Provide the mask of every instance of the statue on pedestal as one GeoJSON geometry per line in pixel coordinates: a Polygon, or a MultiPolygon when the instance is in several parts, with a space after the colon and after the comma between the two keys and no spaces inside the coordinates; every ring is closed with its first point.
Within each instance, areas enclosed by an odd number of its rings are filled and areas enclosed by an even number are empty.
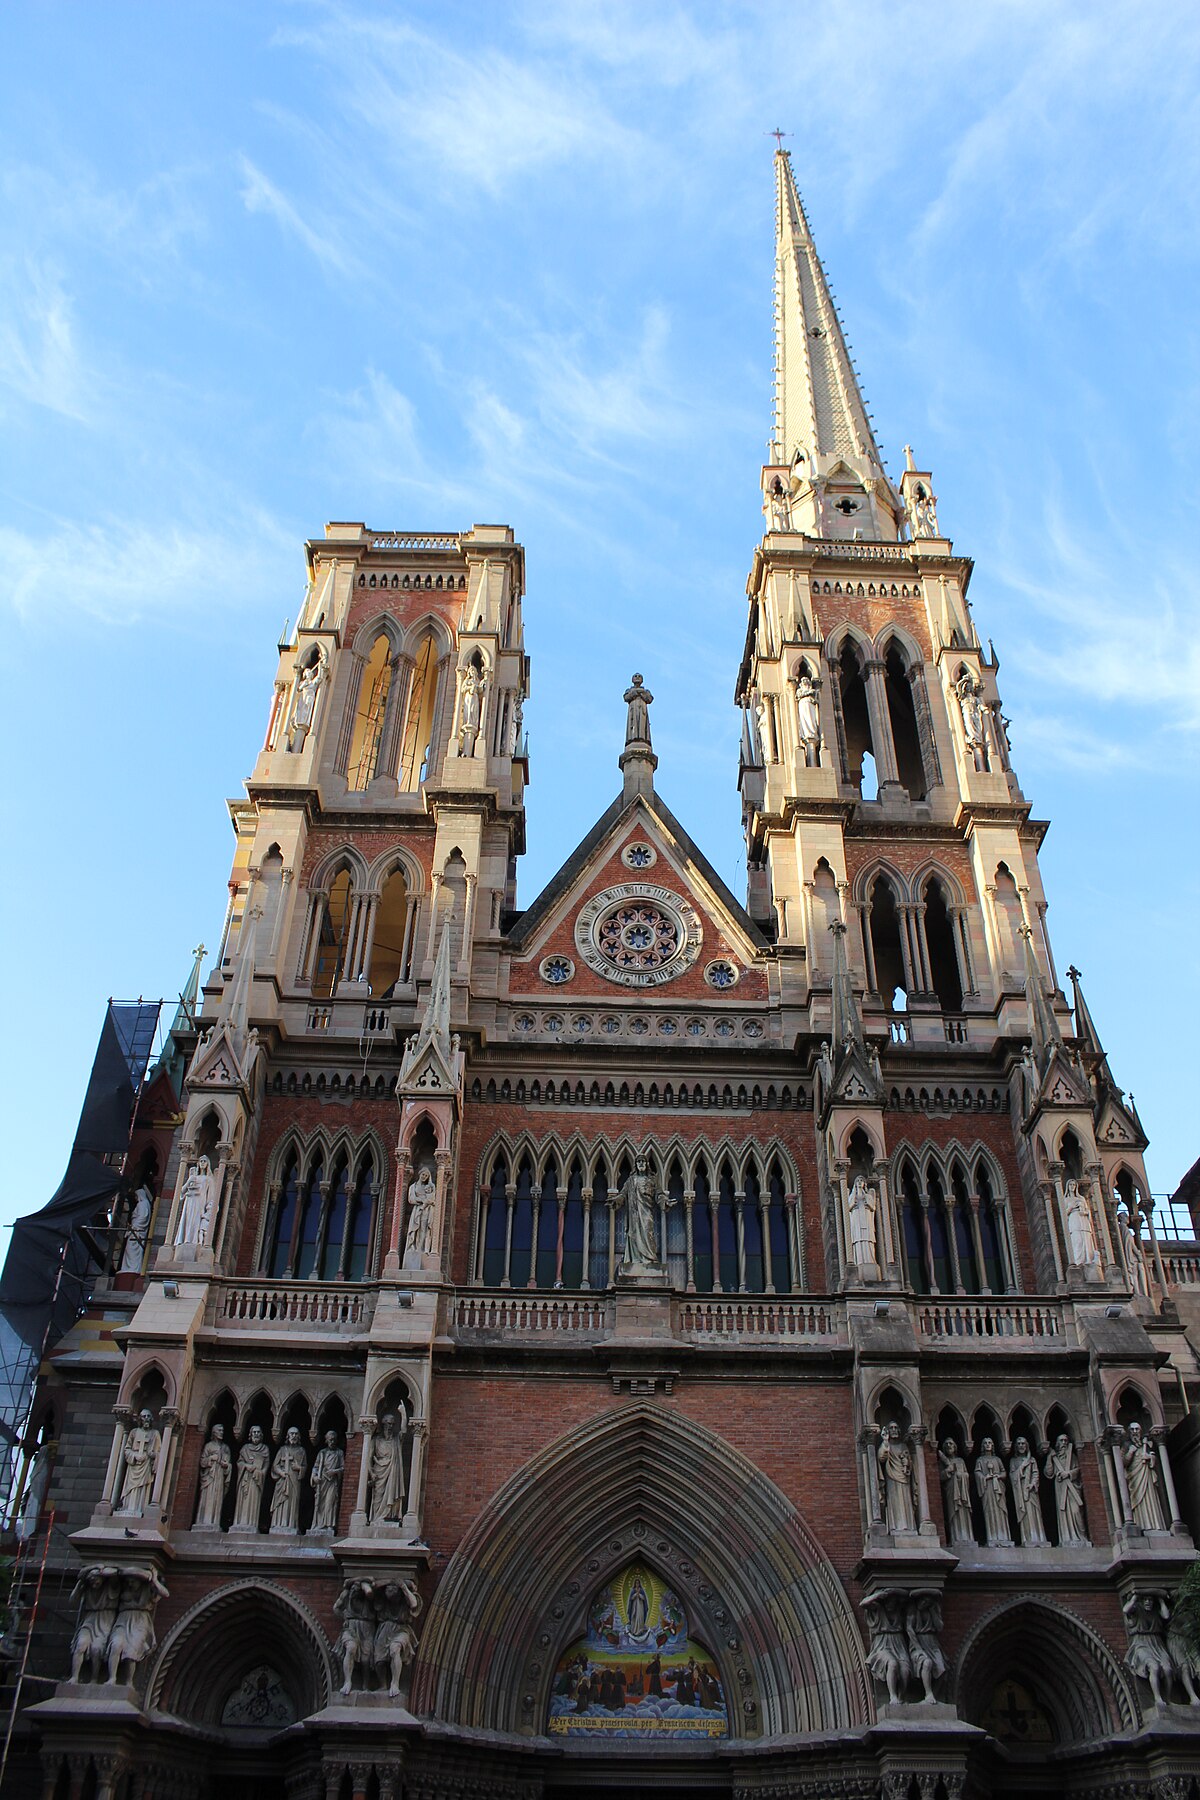
{"type": "Polygon", "coordinates": [[[886,1686],[891,1705],[901,1704],[912,1672],[905,1627],[905,1593],[901,1590],[887,1589],[864,1598],[863,1605],[871,1635],[871,1644],[866,1666],[874,1678],[886,1686]]]}
{"type": "Polygon", "coordinates": [[[220,1529],[221,1515],[232,1474],[232,1453],[226,1441],[223,1424],[217,1423],[212,1426],[209,1439],[201,1452],[200,1465],[199,1495],[195,1528],[220,1529]]]}
{"type": "Polygon", "coordinates": [[[1059,1545],[1070,1547],[1086,1547],[1090,1545],[1085,1528],[1081,1478],[1075,1448],[1066,1433],[1059,1433],[1044,1465],[1045,1476],[1053,1482],[1059,1545]]]}
{"type": "Polygon", "coordinates": [[[70,1680],[75,1683],[82,1681],[86,1671],[90,1680],[99,1681],[102,1675],[107,1647],[117,1616],[120,1590],[120,1571],[112,1565],[95,1565],[82,1571],[71,1595],[78,1603],[78,1622],[72,1639],[70,1680]]]}
{"type": "Polygon", "coordinates": [[[405,1262],[411,1254],[418,1257],[431,1253],[436,1185],[431,1169],[423,1165],[408,1188],[407,1199],[407,1228],[405,1244],[405,1262]]]}
{"type": "Polygon", "coordinates": [[[138,1274],[142,1272],[148,1234],[153,1208],[153,1196],[148,1186],[143,1183],[131,1197],[129,1215],[118,1272],[138,1274]]]}
{"type": "Polygon", "coordinates": [[[1049,1541],[1045,1532],[1040,1503],[1040,1474],[1037,1462],[1026,1438],[1018,1435],[1013,1444],[1014,1454],[1009,1463],[1009,1474],[1021,1545],[1028,1547],[1044,1547],[1049,1541]]]}
{"type": "Polygon", "coordinates": [[[974,1472],[975,1486],[981,1500],[984,1518],[985,1542],[989,1547],[1013,1547],[1009,1526],[1006,1496],[1006,1474],[1003,1462],[996,1453],[994,1439],[986,1436],[982,1441],[974,1472]]]}
{"type": "Polygon", "coordinates": [[[158,1599],[168,1597],[168,1591],[154,1570],[146,1569],[121,1572],[119,1607],[108,1642],[106,1653],[109,1683],[118,1685],[124,1664],[130,1665],[128,1679],[132,1680],[133,1671],[156,1647],[153,1618],[158,1599]]]}
{"type": "Polygon", "coordinates": [[[301,1486],[307,1467],[307,1456],[302,1444],[300,1430],[293,1425],[287,1429],[284,1442],[276,1452],[271,1471],[275,1483],[270,1503],[271,1533],[292,1534],[298,1532],[301,1486]]]}
{"type": "Polygon", "coordinates": [[[180,1194],[180,1206],[174,1241],[176,1245],[190,1244],[202,1246],[211,1240],[217,1198],[219,1178],[213,1170],[208,1155],[201,1155],[196,1163],[190,1167],[180,1194]]]}
{"type": "Polygon", "coordinates": [[[1160,1496],[1158,1458],[1154,1444],[1146,1439],[1140,1424],[1134,1420],[1127,1428],[1127,1440],[1121,1451],[1133,1520],[1145,1530],[1163,1531],[1167,1529],[1160,1496]]]}
{"type": "Polygon", "coordinates": [[[1151,1290],[1145,1249],[1139,1233],[1133,1231],[1129,1213],[1124,1207],[1117,1211],[1118,1230],[1126,1268],[1131,1286],[1135,1293],[1145,1298],[1150,1298],[1151,1290]]]}
{"type": "Polygon", "coordinates": [[[851,1257],[857,1267],[878,1266],[876,1235],[876,1217],[878,1206],[878,1193],[876,1188],[868,1184],[861,1172],[855,1178],[848,1195],[848,1207],[851,1257]]]}
{"type": "Polygon", "coordinates": [[[458,747],[459,756],[472,757],[475,752],[475,743],[480,721],[482,689],[482,678],[478,676],[474,667],[468,664],[460,673],[458,747]]]}
{"type": "Polygon", "coordinates": [[[259,1527],[262,1495],[270,1459],[270,1449],[265,1440],[262,1427],[256,1424],[251,1426],[238,1458],[238,1480],[232,1528],[257,1531],[259,1527]]]}
{"type": "Polygon", "coordinates": [[[314,1459],[310,1477],[315,1499],[313,1519],[309,1534],[336,1530],[345,1460],[344,1454],[338,1444],[337,1434],[331,1430],[325,1433],[323,1446],[314,1459]]]}
{"type": "Polygon", "coordinates": [[[154,1425],[153,1414],[144,1407],[138,1415],[138,1422],[127,1431],[122,1453],[125,1470],[120,1502],[116,1510],[120,1515],[143,1516],[150,1501],[162,1441],[161,1434],[154,1425]]]}
{"type": "Polygon", "coordinates": [[[373,1604],[374,1584],[368,1580],[351,1580],[346,1582],[334,1605],[334,1615],[342,1620],[342,1629],[334,1651],[341,1659],[343,1676],[342,1695],[348,1695],[352,1690],[355,1671],[360,1670],[364,1678],[372,1666],[375,1623],[373,1604]]]}
{"type": "Polygon", "coordinates": [[[1158,1591],[1133,1592],[1123,1603],[1122,1608],[1129,1641],[1125,1662],[1132,1673],[1149,1683],[1156,1706],[1169,1702],[1175,1669],[1164,1639],[1164,1628],[1170,1614],[1163,1595],[1158,1591]]]}
{"type": "Polygon", "coordinates": [[[291,712],[286,733],[286,745],[288,753],[299,753],[303,747],[314,720],[318,697],[326,675],[326,668],[323,654],[319,649],[316,657],[300,674],[296,681],[291,712]]]}
{"type": "Polygon", "coordinates": [[[955,684],[955,691],[961,714],[967,746],[977,771],[987,771],[989,767],[989,749],[987,733],[988,709],[983,700],[980,684],[969,671],[964,671],[955,684]]]}
{"type": "MultiPolygon", "coordinates": [[[[659,1251],[657,1205],[660,1196],[650,1170],[650,1159],[644,1152],[637,1152],[634,1167],[619,1191],[608,1201],[615,1211],[625,1208],[625,1244],[623,1267],[636,1270],[657,1269],[662,1267],[659,1251]]],[[[661,1196],[669,1207],[676,1202],[667,1196],[661,1196]]]]}
{"type": "Polygon", "coordinates": [[[1065,1211],[1069,1261],[1080,1267],[1099,1267],[1100,1262],[1090,1205],[1076,1178],[1070,1177],[1063,1184],[1063,1203],[1065,1211]]]}
{"type": "Polygon", "coordinates": [[[949,1542],[975,1543],[970,1500],[970,1479],[967,1465],[953,1438],[947,1437],[942,1442],[938,1455],[939,1471],[942,1482],[947,1536],[949,1542]]]}
{"type": "Polygon", "coordinates": [[[924,1701],[935,1703],[934,1683],[946,1672],[946,1663],[939,1639],[942,1622],[940,1599],[936,1593],[917,1591],[910,1594],[906,1617],[906,1634],[912,1670],[922,1685],[924,1701]]]}
{"type": "Polygon", "coordinates": [[[401,1401],[397,1412],[385,1413],[373,1438],[370,1452],[368,1498],[368,1524],[399,1523],[403,1520],[405,1501],[405,1484],[403,1460],[403,1440],[407,1422],[406,1409],[401,1401]]]}
{"type": "Polygon", "coordinates": [[[894,1421],[884,1426],[877,1454],[877,1458],[883,1490],[885,1524],[889,1533],[914,1532],[917,1528],[913,1495],[913,1456],[902,1435],[900,1425],[894,1421]]]}
{"type": "Polygon", "coordinates": [[[387,1583],[381,1592],[377,1587],[373,1596],[377,1620],[372,1649],[373,1665],[381,1683],[387,1682],[388,1697],[398,1697],[404,1671],[415,1655],[418,1640],[413,1627],[423,1608],[423,1601],[414,1583],[406,1580],[387,1583]]]}
{"type": "Polygon", "coordinates": [[[798,737],[805,756],[806,767],[819,767],[821,736],[817,688],[807,670],[802,670],[796,682],[796,694],[798,737]]]}

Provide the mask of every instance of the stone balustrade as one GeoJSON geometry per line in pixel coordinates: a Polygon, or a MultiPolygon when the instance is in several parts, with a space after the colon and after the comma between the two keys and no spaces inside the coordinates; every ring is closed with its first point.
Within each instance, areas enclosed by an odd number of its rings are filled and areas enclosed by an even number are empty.
{"type": "Polygon", "coordinates": [[[1168,1248],[1164,1243],[1161,1250],[1169,1285],[1182,1288],[1200,1288],[1200,1246],[1193,1248],[1168,1248]]]}
{"type": "Polygon", "coordinates": [[[951,1298],[919,1302],[916,1308],[919,1335],[925,1339],[958,1344],[972,1340],[988,1346],[1001,1339],[1044,1343],[1048,1339],[1065,1340],[1062,1310],[1058,1303],[1010,1298],[974,1299],[951,1298]]]}
{"type": "Polygon", "coordinates": [[[461,1293],[455,1304],[454,1323],[456,1332],[553,1335],[605,1334],[612,1328],[612,1315],[609,1301],[602,1296],[523,1294],[505,1290],[480,1290],[461,1293]]]}
{"type": "Polygon", "coordinates": [[[680,1336],[701,1343],[746,1341],[784,1343],[802,1339],[831,1338],[842,1335],[839,1313],[833,1305],[798,1299],[769,1297],[750,1299],[716,1297],[682,1299],[678,1306],[678,1328],[680,1336]]]}
{"type": "Polygon", "coordinates": [[[352,1284],[262,1280],[253,1282],[229,1281],[216,1282],[215,1308],[211,1322],[221,1328],[345,1334],[367,1331],[374,1310],[375,1292],[352,1284]]]}

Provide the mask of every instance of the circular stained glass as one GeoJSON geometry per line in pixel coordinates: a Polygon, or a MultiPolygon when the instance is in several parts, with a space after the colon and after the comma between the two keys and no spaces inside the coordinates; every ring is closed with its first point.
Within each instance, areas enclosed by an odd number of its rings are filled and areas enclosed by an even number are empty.
{"type": "Polygon", "coordinates": [[[642,870],[650,867],[657,861],[657,854],[650,844],[638,841],[627,845],[622,852],[622,860],[628,868],[642,870]]]}
{"type": "Polygon", "coordinates": [[[713,987],[719,989],[728,989],[737,983],[738,971],[732,963],[722,958],[708,964],[704,972],[705,980],[713,987]]]}
{"type": "Polygon", "coordinates": [[[630,1023],[630,1030],[632,1034],[640,1036],[646,1034],[648,1030],[648,1026],[646,1021],[639,1017],[635,1017],[630,1023]]]}
{"type": "Polygon", "coordinates": [[[757,1039],[763,1037],[763,1026],[758,1020],[747,1020],[744,1024],[743,1028],[744,1034],[747,1038],[757,1039]]]}
{"type": "Polygon", "coordinates": [[[620,1019],[610,1015],[605,1017],[601,1023],[601,1029],[607,1034],[616,1034],[620,1029],[620,1019]]]}
{"type": "Polygon", "coordinates": [[[544,1018],[543,1023],[544,1028],[547,1032],[554,1033],[558,1033],[562,1031],[563,1027],[563,1022],[562,1018],[556,1015],[550,1015],[544,1018]]]}
{"type": "Polygon", "coordinates": [[[585,1034],[591,1031],[592,1027],[592,1019],[586,1015],[579,1015],[572,1019],[572,1030],[578,1034],[585,1034]]]}
{"type": "Polygon", "coordinates": [[[523,1033],[531,1032],[534,1028],[535,1022],[532,1016],[528,1014],[523,1014],[518,1016],[514,1021],[514,1026],[517,1031],[523,1033]]]}
{"type": "Polygon", "coordinates": [[[669,1036],[677,1034],[678,1028],[677,1024],[673,1019],[665,1018],[659,1021],[658,1028],[660,1034],[669,1036]]]}
{"type": "Polygon", "coordinates": [[[574,942],[588,966],[606,979],[628,986],[647,987],[669,981],[692,965],[699,950],[702,935],[699,918],[685,899],[670,889],[645,883],[631,883],[596,894],[577,916],[574,942]]]}
{"type": "Polygon", "coordinates": [[[553,985],[562,984],[569,981],[574,973],[574,965],[570,958],[562,955],[554,955],[544,959],[541,965],[540,972],[544,980],[553,985]]]}

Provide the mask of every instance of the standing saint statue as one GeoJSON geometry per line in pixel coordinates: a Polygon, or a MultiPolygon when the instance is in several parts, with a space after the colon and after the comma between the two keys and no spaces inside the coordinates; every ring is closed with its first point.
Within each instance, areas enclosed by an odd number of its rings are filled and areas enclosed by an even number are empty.
{"type": "Polygon", "coordinates": [[[1076,1178],[1072,1177],[1064,1182],[1063,1197],[1066,1221],[1069,1257],[1072,1264],[1082,1267],[1099,1267],[1100,1260],[1089,1203],[1076,1178]]]}
{"type": "Polygon", "coordinates": [[[1122,1451],[1133,1521],[1145,1530],[1165,1531],[1167,1527],[1163,1512],[1159,1488],[1158,1460],[1154,1444],[1146,1439],[1140,1424],[1135,1421],[1128,1426],[1126,1443],[1122,1451]]]}
{"type": "Polygon", "coordinates": [[[631,686],[624,692],[623,699],[627,706],[626,745],[636,744],[647,745],[651,743],[648,710],[653,699],[652,693],[644,687],[643,675],[635,673],[632,678],[631,686]]]}
{"type": "Polygon", "coordinates": [[[314,1492],[315,1504],[310,1534],[336,1531],[345,1457],[338,1444],[337,1434],[331,1430],[325,1433],[323,1446],[314,1459],[309,1480],[314,1492]]]}
{"type": "Polygon", "coordinates": [[[122,1453],[125,1470],[118,1513],[135,1516],[143,1515],[150,1500],[162,1441],[161,1434],[154,1425],[153,1415],[147,1408],[139,1412],[137,1424],[128,1429],[122,1453]]]}
{"type": "Polygon", "coordinates": [[[217,1423],[212,1427],[209,1439],[201,1452],[200,1465],[199,1494],[195,1524],[197,1529],[220,1529],[221,1516],[232,1473],[232,1457],[230,1446],[226,1443],[223,1424],[217,1423]]]}
{"type": "Polygon", "coordinates": [[[201,1155],[196,1163],[190,1167],[180,1193],[180,1206],[174,1241],[176,1245],[188,1244],[203,1245],[210,1241],[218,1191],[218,1178],[207,1155],[201,1155]]]}
{"type": "Polygon", "coordinates": [[[980,685],[968,670],[964,672],[954,686],[961,714],[967,746],[971,753],[977,771],[987,771],[989,764],[987,730],[988,710],[982,699],[980,685]]]}
{"type": "Polygon", "coordinates": [[[806,668],[802,670],[796,681],[796,698],[799,741],[804,751],[806,767],[819,767],[821,736],[817,689],[806,668]]]}
{"type": "Polygon", "coordinates": [[[431,1253],[436,1184],[431,1170],[422,1164],[408,1190],[407,1199],[408,1208],[405,1259],[412,1253],[418,1256],[431,1253]]]}
{"type": "Polygon", "coordinates": [[[469,757],[474,756],[476,735],[479,729],[482,682],[473,667],[469,665],[461,672],[460,684],[458,746],[460,756],[469,757]]]}
{"type": "Polygon", "coordinates": [[[985,1542],[989,1547],[1013,1547],[1009,1526],[1006,1498],[1006,1474],[1003,1462],[996,1453],[994,1439],[986,1436],[982,1441],[974,1472],[975,1486],[981,1500],[984,1518],[985,1542]]]}
{"type": "Polygon", "coordinates": [[[291,713],[286,734],[288,753],[299,753],[303,748],[314,719],[318,696],[326,674],[324,658],[319,650],[316,658],[306,669],[302,670],[296,682],[291,713]]]}
{"type": "Polygon", "coordinates": [[[270,1503],[271,1533],[294,1534],[298,1531],[301,1486],[307,1466],[307,1456],[302,1444],[299,1428],[292,1426],[287,1429],[284,1442],[276,1452],[271,1471],[275,1483],[270,1503]]]}
{"type": "Polygon", "coordinates": [[[883,1491],[885,1524],[888,1532],[914,1532],[917,1528],[913,1496],[913,1456],[903,1438],[900,1425],[894,1421],[884,1426],[877,1457],[883,1491]]]}
{"type": "Polygon", "coordinates": [[[675,1204],[674,1198],[659,1194],[650,1171],[649,1157],[642,1151],[635,1155],[634,1169],[609,1203],[615,1211],[625,1207],[626,1227],[623,1267],[637,1269],[660,1269],[662,1265],[659,1253],[656,1203],[662,1198],[669,1207],[675,1204]]]}
{"type": "Polygon", "coordinates": [[[1054,1487],[1059,1546],[1084,1547],[1091,1545],[1085,1529],[1081,1478],[1075,1448],[1066,1433],[1059,1433],[1044,1463],[1044,1473],[1054,1487]]]}
{"type": "Polygon", "coordinates": [[[153,1195],[148,1186],[144,1184],[136,1190],[131,1199],[129,1218],[118,1272],[138,1274],[142,1272],[148,1233],[153,1207],[153,1195]]]}
{"type": "Polygon", "coordinates": [[[232,1529],[257,1531],[259,1527],[262,1495],[270,1459],[270,1452],[262,1427],[256,1424],[251,1426],[238,1458],[238,1480],[232,1529]]]}
{"type": "Polygon", "coordinates": [[[953,1438],[947,1436],[942,1442],[938,1455],[939,1471],[942,1483],[947,1537],[948,1542],[975,1543],[971,1511],[969,1470],[953,1438]]]}
{"type": "Polygon", "coordinates": [[[861,1173],[855,1177],[848,1198],[851,1257],[857,1267],[877,1266],[876,1219],[878,1196],[877,1189],[869,1184],[861,1173]]]}
{"type": "Polygon", "coordinates": [[[1049,1543],[1044,1527],[1040,1503],[1040,1471],[1027,1439],[1018,1435],[1013,1444],[1014,1453],[1009,1463],[1009,1474],[1021,1545],[1028,1547],[1043,1547],[1049,1543]]]}
{"type": "Polygon", "coordinates": [[[1150,1298],[1150,1283],[1145,1250],[1139,1233],[1133,1231],[1128,1211],[1122,1207],[1117,1213],[1119,1236],[1129,1281],[1134,1293],[1146,1298],[1150,1298]]]}
{"type": "Polygon", "coordinates": [[[368,1498],[368,1524],[401,1523],[404,1514],[405,1486],[403,1459],[403,1438],[407,1423],[406,1409],[401,1401],[397,1412],[385,1413],[373,1438],[370,1455],[368,1498]]]}

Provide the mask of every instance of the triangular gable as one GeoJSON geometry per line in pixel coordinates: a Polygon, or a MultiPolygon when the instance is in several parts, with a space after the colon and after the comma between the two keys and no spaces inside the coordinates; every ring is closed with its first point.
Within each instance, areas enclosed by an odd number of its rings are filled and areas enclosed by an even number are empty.
{"type": "Polygon", "coordinates": [[[226,1022],[220,1019],[201,1039],[186,1081],[188,1090],[237,1087],[246,1088],[257,1050],[257,1034],[252,1032],[250,1053],[244,1066],[226,1022]]]}
{"type": "Polygon", "coordinates": [[[1095,1135],[1098,1144],[1127,1147],[1143,1151],[1148,1145],[1148,1140],[1134,1116],[1115,1091],[1110,1090],[1103,1098],[1096,1115],[1095,1135]]]}
{"type": "Polygon", "coordinates": [[[1083,1076],[1059,1047],[1052,1054],[1039,1088],[1036,1105],[1040,1107],[1066,1107],[1074,1109],[1091,1106],[1091,1095],[1083,1076]]]}

